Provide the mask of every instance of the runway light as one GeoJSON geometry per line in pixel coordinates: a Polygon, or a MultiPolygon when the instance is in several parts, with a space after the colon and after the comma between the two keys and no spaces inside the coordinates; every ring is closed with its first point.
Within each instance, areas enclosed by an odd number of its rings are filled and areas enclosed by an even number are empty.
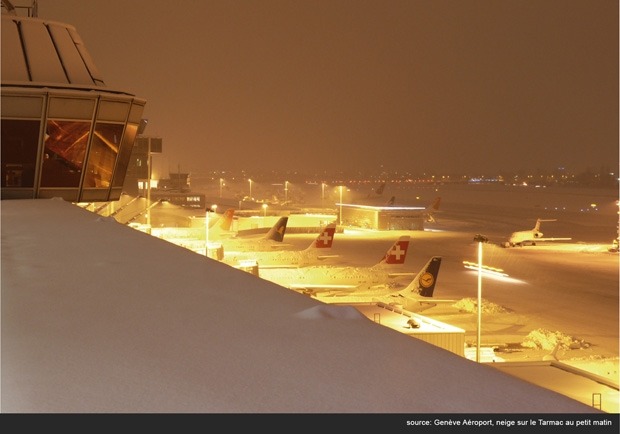
{"type": "MultiPolygon", "coordinates": [[[[503,269],[492,267],[484,265],[481,265],[481,270],[484,274],[488,274],[496,276],[506,277],[509,275],[505,273],[503,269]]],[[[468,261],[463,261],[464,267],[468,269],[475,270],[477,271],[479,267],[477,263],[475,263],[468,261]]]]}

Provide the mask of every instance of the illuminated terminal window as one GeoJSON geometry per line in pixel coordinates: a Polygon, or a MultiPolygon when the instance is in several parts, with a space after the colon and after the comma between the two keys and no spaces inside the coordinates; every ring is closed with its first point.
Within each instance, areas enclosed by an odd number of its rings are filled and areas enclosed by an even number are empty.
{"type": "Polygon", "coordinates": [[[2,198],[39,198],[60,197],[70,201],[100,201],[117,200],[120,196],[143,107],[142,103],[134,112],[135,119],[130,123],[130,113],[134,104],[130,101],[114,101],[97,98],[58,97],[51,95],[43,95],[39,98],[3,94],[2,99],[1,149],[2,189],[2,198]],[[32,109],[33,101],[39,102],[39,110],[32,109]],[[38,119],[27,119],[37,111],[38,119]],[[117,110],[102,110],[107,105],[117,110]],[[106,119],[101,119],[102,113],[106,119]]]}

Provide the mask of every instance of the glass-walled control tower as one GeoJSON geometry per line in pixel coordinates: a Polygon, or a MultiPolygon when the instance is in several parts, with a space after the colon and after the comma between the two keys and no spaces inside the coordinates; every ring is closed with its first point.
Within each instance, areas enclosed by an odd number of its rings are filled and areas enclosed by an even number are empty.
{"type": "Polygon", "coordinates": [[[145,104],[144,100],[126,92],[107,88],[74,26],[27,16],[19,16],[3,1],[1,41],[1,199],[47,198],[58,197],[73,202],[115,201],[120,197],[133,145],[137,135],[145,104]]]}

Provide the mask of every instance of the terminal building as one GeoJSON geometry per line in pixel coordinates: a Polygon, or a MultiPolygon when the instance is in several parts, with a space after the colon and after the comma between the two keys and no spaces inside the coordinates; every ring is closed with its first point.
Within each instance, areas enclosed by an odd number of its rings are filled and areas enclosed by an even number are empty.
{"type": "Polygon", "coordinates": [[[424,223],[428,221],[434,222],[433,213],[439,209],[441,198],[437,197],[428,207],[406,206],[387,205],[381,206],[376,206],[357,204],[338,203],[340,222],[341,225],[378,230],[424,230],[424,223]]]}
{"type": "Polygon", "coordinates": [[[351,204],[338,204],[341,210],[342,225],[379,230],[423,230],[425,220],[420,214],[422,208],[416,207],[390,206],[375,206],[351,204]]]}

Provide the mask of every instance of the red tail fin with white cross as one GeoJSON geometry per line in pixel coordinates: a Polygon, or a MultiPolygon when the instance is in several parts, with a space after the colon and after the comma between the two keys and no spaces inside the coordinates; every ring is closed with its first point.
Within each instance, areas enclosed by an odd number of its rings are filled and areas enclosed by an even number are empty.
{"type": "Polygon", "coordinates": [[[373,267],[381,267],[391,265],[401,265],[405,263],[406,256],[410,242],[410,236],[401,236],[388,250],[385,254],[382,260],[373,267]]]}

